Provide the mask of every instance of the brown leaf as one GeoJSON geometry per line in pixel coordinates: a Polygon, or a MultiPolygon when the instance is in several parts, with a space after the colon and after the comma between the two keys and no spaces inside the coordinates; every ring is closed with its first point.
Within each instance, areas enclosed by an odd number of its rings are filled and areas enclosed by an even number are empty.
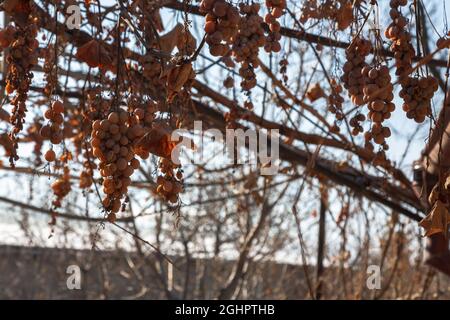
{"type": "Polygon", "coordinates": [[[172,129],[168,125],[164,124],[157,124],[146,134],[141,138],[135,146],[136,152],[143,151],[148,152],[161,157],[169,159],[171,158],[171,153],[173,149],[177,143],[171,141],[171,137],[172,129]]]}
{"type": "Polygon", "coordinates": [[[176,46],[179,40],[178,39],[180,36],[182,32],[183,27],[181,24],[177,24],[172,30],[163,35],[159,37],[159,43],[161,51],[168,53],[171,53],[176,46]]]}
{"type": "Polygon", "coordinates": [[[424,236],[430,236],[437,233],[446,233],[448,226],[450,223],[450,214],[445,204],[441,200],[437,200],[429,214],[421,221],[420,221],[419,225],[424,228],[426,232],[424,236]]]}
{"type": "Polygon", "coordinates": [[[105,48],[96,40],[91,40],[82,46],[78,48],[76,55],[77,59],[88,64],[92,68],[98,67],[102,69],[112,70],[114,69],[112,65],[112,60],[105,48]]]}
{"type": "Polygon", "coordinates": [[[325,97],[325,94],[319,83],[315,83],[315,84],[309,87],[307,92],[306,93],[306,97],[312,102],[313,102],[320,98],[325,97]]]}
{"type": "Polygon", "coordinates": [[[168,102],[171,102],[178,92],[180,92],[187,81],[195,75],[191,63],[185,63],[180,66],[174,67],[176,68],[171,69],[167,76],[167,81],[166,81],[168,93],[168,102]]]}

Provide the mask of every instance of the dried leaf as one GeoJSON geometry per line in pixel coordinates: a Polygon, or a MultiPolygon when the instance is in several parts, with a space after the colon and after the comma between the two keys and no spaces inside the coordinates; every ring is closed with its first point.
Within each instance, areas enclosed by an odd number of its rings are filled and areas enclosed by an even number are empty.
{"type": "Polygon", "coordinates": [[[430,236],[437,233],[446,233],[448,226],[450,223],[450,214],[445,204],[441,200],[437,200],[429,214],[421,221],[420,221],[419,225],[424,228],[426,232],[424,236],[430,236]]]}
{"type": "Polygon", "coordinates": [[[165,158],[170,159],[172,151],[177,144],[176,142],[171,142],[171,137],[172,129],[166,124],[157,124],[146,134],[139,140],[135,147],[138,154],[141,151],[148,152],[161,157],[165,158]]]}
{"type": "Polygon", "coordinates": [[[78,48],[76,55],[77,59],[86,63],[92,68],[98,67],[102,69],[112,70],[114,69],[112,65],[112,60],[105,48],[96,40],[91,40],[82,46],[78,48]]]}
{"type": "Polygon", "coordinates": [[[320,98],[325,97],[325,94],[319,83],[315,83],[315,84],[308,88],[308,91],[306,92],[306,96],[312,103],[320,98]]]}
{"type": "Polygon", "coordinates": [[[161,36],[160,35],[159,43],[161,51],[168,53],[171,53],[176,46],[179,40],[178,40],[182,32],[183,27],[181,24],[177,24],[172,30],[165,34],[161,36]]]}
{"type": "Polygon", "coordinates": [[[185,63],[180,66],[177,66],[169,71],[166,82],[167,86],[168,94],[168,102],[171,102],[178,92],[180,92],[187,81],[195,76],[191,63],[185,63]]]}
{"type": "Polygon", "coordinates": [[[159,41],[160,49],[164,52],[171,53],[176,46],[179,52],[188,55],[195,53],[197,43],[195,37],[191,34],[189,30],[186,30],[184,26],[179,23],[172,30],[160,37],[159,41]]]}

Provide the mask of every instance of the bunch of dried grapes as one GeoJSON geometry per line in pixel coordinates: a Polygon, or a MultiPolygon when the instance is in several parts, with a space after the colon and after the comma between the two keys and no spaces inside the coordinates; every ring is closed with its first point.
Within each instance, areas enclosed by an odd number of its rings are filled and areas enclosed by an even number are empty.
{"type": "Polygon", "coordinates": [[[238,31],[239,22],[241,18],[237,9],[232,5],[223,0],[202,0],[200,4],[200,12],[207,13],[205,17],[206,21],[204,29],[206,33],[206,41],[208,44],[211,55],[216,56],[225,56],[230,51],[230,47],[238,31]]]}
{"type": "Polygon", "coordinates": [[[364,93],[364,102],[368,104],[369,113],[368,114],[368,118],[373,122],[371,130],[365,136],[367,144],[371,139],[377,144],[382,145],[384,149],[387,149],[387,145],[385,141],[391,134],[390,129],[382,125],[384,120],[389,119],[392,113],[395,109],[395,104],[392,103],[393,97],[393,86],[391,82],[391,78],[389,73],[389,69],[383,65],[370,67],[367,66],[363,68],[362,73],[363,76],[366,80],[363,91],[364,93]]]}
{"type": "Polygon", "coordinates": [[[151,101],[142,102],[138,97],[134,96],[129,98],[127,103],[129,111],[137,118],[139,122],[143,127],[145,129],[151,128],[156,116],[155,113],[158,109],[158,105],[154,102],[150,100],[151,101]]]}
{"type": "Polygon", "coordinates": [[[165,158],[161,158],[159,162],[159,169],[162,175],[157,176],[157,184],[156,193],[163,197],[167,201],[173,204],[177,203],[179,198],[179,194],[183,191],[183,175],[181,170],[179,166],[175,165],[171,160],[165,158]]]}
{"type": "Polygon", "coordinates": [[[83,161],[83,168],[80,174],[79,179],[79,187],[83,189],[89,188],[93,183],[94,170],[97,169],[97,165],[95,164],[93,160],[94,158],[92,145],[84,141],[83,142],[83,150],[84,150],[81,155],[82,155],[83,161]]]}
{"type": "Polygon", "coordinates": [[[400,97],[404,100],[403,108],[408,118],[413,119],[418,123],[422,123],[427,116],[431,115],[431,100],[435,92],[438,88],[437,80],[433,76],[419,77],[412,77],[409,75],[412,69],[412,62],[415,55],[415,50],[411,43],[412,38],[406,27],[408,23],[407,19],[401,14],[401,7],[407,5],[407,0],[390,0],[390,16],[393,21],[388,27],[385,32],[385,36],[392,41],[391,49],[394,53],[396,68],[396,74],[399,78],[399,82],[402,88],[400,92],[400,97]]]}
{"type": "Polygon", "coordinates": [[[399,81],[402,85],[407,79],[412,63],[413,59],[415,56],[415,50],[411,43],[411,35],[406,27],[408,23],[407,19],[402,15],[400,10],[402,6],[407,6],[407,0],[390,0],[390,6],[391,8],[389,13],[392,20],[392,22],[385,31],[385,35],[392,43],[390,48],[394,55],[396,70],[396,75],[400,77],[399,81]]]}
{"type": "Polygon", "coordinates": [[[14,151],[10,158],[11,165],[14,166],[14,161],[18,161],[17,149],[18,147],[16,139],[18,133],[22,131],[26,112],[26,101],[28,96],[28,92],[33,76],[32,69],[37,63],[37,54],[38,42],[36,39],[38,29],[35,18],[30,17],[29,25],[23,26],[17,26],[13,34],[6,60],[8,64],[8,73],[6,79],[6,93],[9,94],[16,92],[15,96],[10,100],[13,107],[10,118],[10,122],[13,126],[13,130],[10,134],[11,138],[14,142],[14,151]]]}
{"type": "Polygon", "coordinates": [[[133,117],[127,112],[122,110],[111,112],[106,119],[94,121],[92,125],[92,138],[91,142],[93,155],[100,161],[99,167],[101,176],[103,177],[103,191],[105,195],[102,202],[104,207],[108,213],[111,220],[115,220],[115,214],[120,210],[122,197],[126,194],[131,183],[131,176],[135,170],[139,168],[139,160],[135,159],[135,154],[132,147],[134,142],[143,136],[144,132],[142,126],[138,124],[135,117],[133,117]]]}
{"type": "Polygon", "coordinates": [[[356,136],[364,131],[362,124],[366,119],[365,115],[359,112],[349,120],[349,124],[352,128],[352,132],[351,130],[352,135],[356,136]]]}
{"type": "Polygon", "coordinates": [[[264,30],[261,24],[263,19],[258,14],[261,6],[257,3],[247,5],[240,3],[240,12],[244,15],[239,24],[239,30],[233,45],[233,56],[240,65],[239,74],[243,79],[240,85],[243,90],[249,91],[257,85],[256,75],[254,69],[259,67],[259,61],[258,57],[259,49],[265,45],[265,41],[264,30]]]}
{"type": "MultiPolygon", "coordinates": [[[[41,136],[45,139],[49,139],[52,144],[59,144],[63,141],[64,137],[64,132],[62,126],[64,122],[64,106],[62,102],[57,100],[52,103],[51,107],[44,113],[44,117],[49,120],[49,123],[43,126],[40,131],[41,136]]],[[[51,149],[45,153],[45,157],[46,161],[51,162],[55,161],[55,152],[51,149]]]]}
{"type": "Polygon", "coordinates": [[[51,95],[56,87],[58,82],[57,73],[57,68],[55,50],[54,46],[51,45],[47,47],[49,48],[45,48],[43,53],[44,57],[44,64],[43,68],[46,85],[44,89],[44,93],[48,96],[52,96],[51,95]]]}
{"type": "Polygon", "coordinates": [[[347,60],[343,66],[344,73],[340,80],[344,83],[344,86],[347,90],[353,104],[360,106],[364,104],[363,95],[363,89],[364,81],[362,71],[367,65],[365,59],[370,52],[372,48],[371,42],[357,36],[345,51],[347,60]]]}
{"type": "Polygon", "coordinates": [[[101,119],[107,114],[110,107],[109,103],[102,97],[101,93],[101,89],[97,87],[98,88],[92,88],[87,91],[85,104],[87,108],[83,108],[83,115],[86,124],[91,125],[92,121],[96,120],[101,119]]]}
{"type": "Polygon", "coordinates": [[[360,6],[363,0],[330,0],[320,1],[320,3],[316,0],[309,0],[305,1],[302,9],[302,14],[300,18],[300,22],[305,23],[310,19],[317,20],[324,20],[322,19],[330,20],[335,22],[339,30],[343,30],[350,26],[354,19],[353,14],[353,6],[360,6]]]}
{"type": "Polygon", "coordinates": [[[331,129],[332,132],[337,133],[340,131],[339,125],[338,127],[339,122],[343,120],[345,116],[343,112],[342,105],[345,99],[341,95],[342,91],[342,87],[335,79],[331,79],[331,92],[329,96],[328,94],[327,101],[327,107],[328,111],[335,115],[336,120],[334,124],[331,129]]]}
{"type": "Polygon", "coordinates": [[[54,194],[56,198],[53,200],[52,205],[53,203],[54,208],[60,208],[62,200],[66,197],[71,190],[70,175],[70,170],[67,164],[65,164],[63,170],[63,175],[54,182],[52,183],[51,187],[54,194]]]}
{"type": "Polygon", "coordinates": [[[281,36],[280,32],[281,26],[278,20],[284,13],[284,9],[286,8],[286,0],[266,0],[265,4],[269,12],[265,16],[264,20],[269,26],[269,32],[266,43],[264,49],[268,52],[278,52],[282,49],[279,41],[281,40],[281,36]]]}
{"type": "Polygon", "coordinates": [[[422,77],[418,78],[412,77],[408,77],[404,84],[402,85],[402,89],[399,94],[402,99],[404,100],[403,109],[406,113],[406,116],[410,119],[414,119],[418,123],[422,123],[427,116],[431,114],[431,100],[434,94],[438,89],[438,82],[432,75],[427,77],[422,77]]]}
{"type": "Polygon", "coordinates": [[[149,54],[140,57],[139,63],[141,67],[141,71],[142,77],[147,81],[145,81],[139,85],[145,87],[142,89],[149,89],[153,91],[161,92],[165,92],[165,84],[164,80],[160,76],[162,71],[161,67],[161,63],[153,56],[149,54]]]}

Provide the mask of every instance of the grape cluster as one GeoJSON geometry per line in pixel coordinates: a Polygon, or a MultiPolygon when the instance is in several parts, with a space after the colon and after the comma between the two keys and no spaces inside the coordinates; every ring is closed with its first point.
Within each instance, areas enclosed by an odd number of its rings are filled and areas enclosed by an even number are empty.
{"type": "Polygon", "coordinates": [[[44,76],[46,84],[44,90],[45,95],[49,97],[53,92],[57,85],[58,80],[57,77],[57,62],[55,54],[55,48],[53,45],[49,45],[48,48],[45,48],[43,53],[44,57],[44,67],[43,65],[44,76]]]}
{"type": "Polygon", "coordinates": [[[63,199],[71,190],[70,176],[70,172],[69,167],[65,164],[63,171],[63,175],[54,182],[52,183],[51,187],[54,194],[56,198],[54,199],[52,203],[55,208],[57,208],[61,207],[61,203],[63,199]]]}
{"type": "Polygon", "coordinates": [[[278,20],[284,13],[283,11],[286,7],[286,0],[266,0],[266,6],[269,11],[265,16],[264,20],[269,26],[269,33],[267,37],[267,41],[264,47],[266,52],[280,52],[281,48],[280,42],[281,36],[280,32],[281,26],[278,20]]]}
{"type": "Polygon", "coordinates": [[[400,8],[407,5],[407,0],[390,0],[390,16],[393,21],[385,31],[385,36],[392,41],[391,49],[394,53],[396,68],[396,74],[399,78],[399,82],[402,88],[400,95],[404,102],[403,107],[407,117],[414,120],[418,123],[422,123],[431,113],[431,99],[438,88],[437,80],[433,76],[421,77],[412,77],[409,75],[412,70],[412,61],[416,54],[411,42],[412,37],[407,28],[408,21],[401,13],[400,8]]]}
{"type": "MultiPolygon", "coordinates": [[[[59,100],[55,100],[52,104],[50,108],[44,113],[44,117],[50,122],[43,126],[40,131],[40,135],[45,139],[49,139],[52,144],[60,144],[64,138],[64,132],[62,127],[64,122],[64,104],[59,100]]],[[[55,161],[55,154],[53,150],[48,150],[45,154],[46,161],[51,162],[55,161]]]]}
{"type": "Polygon", "coordinates": [[[249,91],[256,86],[257,81],[254,69],[259,67],[259,60],[258,58],[259,48],[264,46],[266,41],[262,24],[262,19],[258,14],[260,7],[259,3],[255,3],[248,5],[241,3],[240,6],[240,12],[244,15],[239,24],[239,30],[233,45],[233,55],[235,59],[240,65],[239,73],[243,80],[241,83],[241,88],[246,91],[249,91]]]}
{"type": "Polygon", "coordinates": [[[173,162],[165,158],[161,158],[159,164],[159,169],[162,175],[157,176],[157,184],[156,193],[160,195],[167,201],[173,204],[177,203],[179,198],[179,193],[183,192],[183,185],[182,181],[183,179],[183,175],[181,169],[173,164],[173,162]]]}
{"type": "Polygon", "coordinates": [[[371,43],[367,40],[358,37],[357,36],[346,50],[346,61],[343,67],[344,74],[341,78],[345,88],[347,89],[353,104],[360,106],[364,104],[363,97],[363,87],[364,83],[362,69],[367,66],[365,58],[370,52],[372,48],[371,43]]]}
{"type": "Polygon", "coordinates": [[[390,48],[393,53],[394,51],[394,56],[396,68],[396,75],[400,77],[399,81],[402,85],[407,79],[409,71],[411,68],[412,61],[415,56],[415,50],[411,43],[411,35],[406,27],[409,21],[400,13],[400,7],[407,5],[407,0],[390,0],[390,6],[391,8],[389,13],[392,20],[392,22],[385,31],[385,35],[392,43],[390,48]]]}
{"type": "Polygon", "coordinates": [[[229,51],[234,38],[237,35],[240,18],[238,10],[232,5],[223,0],[202,0],[200,4],[200,12],[206,13],[206,21],[204,29],[206,33],[206,41],[208,44],[211,55],[216,56],[225,56],[229,51]]]}
{"type": "Polygon", "coordinates": [[[29,87],[33,76],[32,70],[33,66],[37,64],[37,54],[38,42],[36,39],[38,29],[36,23],[31,23],[27,25],[28,26],[16,28],[6,58],[8,65],[8,73],[6,79],[6,93],[10,94],[16,91],[16,95],[12,98],[11,103],[13,106],[10,118],[10,122],[13,126],[13,130],[10,134],[11,138],[14,142],[14,150],[10,157],[10,163],[14,167],[14,161],[18,160],[16,136],[23,128],[23,124],[25,120],[26,106],[25,102],[27,101],[29,87]]]}
{"type": "Polygon", "coordinates": [[[326,1],[321,1],[319,6],[316,1],[305,1],[302,10],[302,14],[300,18],[300,23],[306,23],[309,19],[320,20],[327,19],[335,22],[339,30],[343,30],[350,26],[353,20],[353,5],[358,6],[364,1],[358,0],[355,1],[351,0],[324,0],[326,1]]]}
{"type": "Polygon", "coordinates": [[[79,179],[79,187],[83,189],[88,188],[93,184],[93,181],[94,169],[97,169],[97,166],[93,160],[94,158],[92,152],[92,148],[91,144],[87,143],[88,142],[83,141],[83,146],[84,146],[82,154],[83,160],[83,169],[80,174],[79,179]]]}
{"type": "Polygon", "coordinates": [[[156,116],[155,113],[158,109],[158,104],[150,100],[146,102],[141,102],[138,97],[134,96],[129,99],[127,104],[129,110],[139,123],[145,128],[151,128],[156,116]]]}
{"type": "Polygon", "coordinates": [[[94,121],[92,125],[92,138],[91,142],[93,155],[100,160],[99,168],[101,176],[103,177],[103,191],[105,195],[102,202],[104,207],[111,217],[109,218],[114,220],[115,214],[120,210],[122,197],[126,194],[131,182],[131,176],[135,170],[139,168],[139,160],[135,159],[135,154],[132,148],[134,142],[145,134],[141,125],[136,123],[135,119],[127,112],[121,110],[109,113],[107,119],[94,121]]]}
{"type": "Polygon", "coordinates": [[[350,119],[349,124],[352,128],[352,135],[357,136],[358,134],[363,132],[364,130],[361,123],[365,121],[366,119],[366,118],[363,113],[358,113],[350,119]]]}
{"type": "Polygon", "coordinates": [[[389,70],[386,66],[382,65],[377,67],[363,67],[362,74],[366,81],[363,91],[364,93],[364,102],[368,104],[369,114],[368,112],[368,117],[373,123],[371,129],[365,136],[367,145],[371,138],[376,144],[383,145],[383,148],[388,149],[385,141],[391,134],[390,129],[382,125],[383,121],[390,118],[391,114],[395,109],[395,104],[392,103],[393,97],[393,86],[390,78],[389,70]]]}
{"type": "Polygon", "coordinates": [[[81,108],[83,109],[82,113],[84,120],[85,127],[89,129],[88,131],[90,132],[92,122],[95,120],[101,119],[107,114],[110,107],[109,103],[102,97],[100,87],[95,87],[97,88],[92,88],[87,91],[86,108],[81,108]]]}
{"type": "Polygon", "coordinates": [[[147,86],[161,92],[165,91],[164,87],[165,85],[164,80],[160,78],[161,70],[161,65],[159,61],[151,54],[140,56],[139,63],[142,69],[142,76],[147,80],[146,83],[142,83],[141,86],[147,86]]]}
{"type": "Polygon", "coordinates": [[[344,115],[343,111],[342,106],[344,99],[341,95],[342,91],[342,87],[335,79],[331,79],[331,92],[329,96],[328,94],[327,101],[327,105],[328,111],[335,115],[336,120],[334,124],[331,128],[331,132],[338,133],[340,130],[338,123],[344,119],[344,115]]]}
{"type": "Polygon", "coordinates": [[[404,100],[403,109],[406,112],[406,116],[410,119],[414,119],[418,123],[422,123],[427,116],[431,114],[431,100],[438,87],[438,83],[435,77],[430,76],[424,77],[417,78],[409,76],[403,85],[399,95],[404,100]]]}

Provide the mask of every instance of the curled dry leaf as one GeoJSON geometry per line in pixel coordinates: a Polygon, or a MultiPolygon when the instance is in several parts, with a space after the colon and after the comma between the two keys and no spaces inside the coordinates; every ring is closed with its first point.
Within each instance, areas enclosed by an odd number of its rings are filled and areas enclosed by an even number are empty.
{"type": "Polygon", "coordinates": [[[447,208],[446,204],[439,200],[437,200],[429,214],[422,220],[420,221],[419,225],[425,229],[425,233],[424,236],[430,236],[434,234],[441,233],[446,233],[450,222],[450,214],[447,208]]]}
{"type": "Polygon", "coordinates": [[[308,88],[308,91],[306,92],[306,96],[312,103],[320,98],[325,97],[325,94],[319,83],[316,83],[314,84],[308,88]]]}
{"type": "Polygon", "coordinates": [[[190,54],[194,53],[197,45],[195,37],[179,22],[172,30],[160,37],[159,42],[160,49],[164,52],[168,53],[172,52],[175,47],[177,47],[179,51],[186,54],[190,54]]]}
{"type": "Polygon", "coordinates": [[[141,155],[146,153],[150,153],[164,158],[170,159],[172,150],[173,150],[177,143],[171,140],[172,128],[168,125],[164,123],[158,123],[146,134],[137,142],[134,148],[136,154],[141,155]]]}
{"type": "Polygon", "coordinates": [[[100,69],[104,69],[113,71],[113,66],[112,60],[106,49],[96,40],[91,40],[82,46],[78,48],[76,55],[77,59],[86,63],[92,68],[99,67],[100,69]]]}
{"type": "Polygon", "coordinates": [[[160,35],[159,42],[160,50],[164,52],[168,53],[172,52],[175,47],[177,46],[179,39],[179,38],[182,33],[183,28],[182,24],[177,24],[172,30],[161,36],[160,35]]]}
{"type": "Polygon", "coordinates": [[[182,89],[189,80],[195,78],[195,73],[192,66],[192,63],[183,63],[182,65],[178,65],[168,70],[166,82],[168,93],[167,99],[170,103],[174,98],[182,89]]]}

